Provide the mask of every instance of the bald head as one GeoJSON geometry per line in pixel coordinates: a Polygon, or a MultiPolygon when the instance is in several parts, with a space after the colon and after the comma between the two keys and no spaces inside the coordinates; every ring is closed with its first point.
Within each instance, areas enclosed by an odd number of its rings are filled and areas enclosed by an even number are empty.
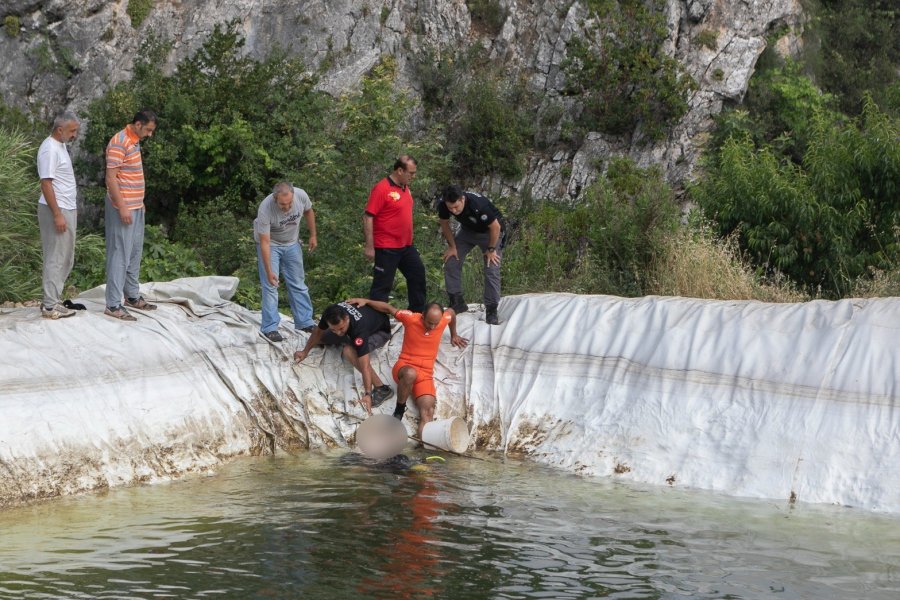
{"type": "Polygon", "coordinates": [[[423,319],[425,328],[428,332],[438,326],[443,316],[444,310],[440,304],[436,302],[432,302],[427,305],[423,314],[423,319]]]}

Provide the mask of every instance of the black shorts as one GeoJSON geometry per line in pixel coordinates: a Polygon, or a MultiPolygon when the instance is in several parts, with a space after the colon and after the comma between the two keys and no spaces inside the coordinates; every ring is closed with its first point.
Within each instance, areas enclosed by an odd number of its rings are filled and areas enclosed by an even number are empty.
{"type": "MultiPolygon", "coordinates": [[[[369,353],[380,347],[384,346],[391,337],[390,331],[377,330],[366,339],[366,351],[364,355],[369,353]]],[[[330,330],[326,330],[320,339],[320,343],[324,345],[335,346],[351,345],[355,348],[348,336],[339,336],[335,334],[330,330]]]]}

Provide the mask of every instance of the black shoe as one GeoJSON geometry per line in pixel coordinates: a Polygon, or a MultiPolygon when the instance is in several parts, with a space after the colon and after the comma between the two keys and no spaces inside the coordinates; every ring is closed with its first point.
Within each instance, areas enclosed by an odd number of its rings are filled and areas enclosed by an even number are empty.
{"type": "Polygon", "coordinates": [[[393,389],[388,385],[382,385],[374,388],[372,392],[372,407],[374,408],[379,406],[388,399],[393,396],[393,389]]]}
{"type": "Polygon", "coordinates": [[[468,306],[464,299],[463,294],[448,294],[449,300],[449,306],[455,313],[460,314],[465,312],[468,310],[468,306]]]}
{"type": "Polygon", "coordinates": [[[64,306],[70,309],[75,310],[86,310],[86,306],[80,303],[74,303],[68,299],[63,302],[64,306]]]}
{"type": "Polygon", "coordinates": [[[272,342],[282,342],[284,339],[282,335],[276,330],[271,331],[262,334],[265,338],[272,342]]]}
{"type": "Polygon", "coordinates": [[[486,308],[485,322],[490,325],[495,325],[499,324],[496,305],[487,305],[486,308]]]}
{"type": "Polygon", "coordinates": [[[302,328],[298,331],[301,331],[305,333],[310,334],[313,332],[314,326],[307,326],[302,328]]]}
{"type": "Polygon", "coordinates": [[[402,421],[406,408],[406,403],[402,404],[397,404],[394,410],[393,415],[395,418],[402,421]]]}

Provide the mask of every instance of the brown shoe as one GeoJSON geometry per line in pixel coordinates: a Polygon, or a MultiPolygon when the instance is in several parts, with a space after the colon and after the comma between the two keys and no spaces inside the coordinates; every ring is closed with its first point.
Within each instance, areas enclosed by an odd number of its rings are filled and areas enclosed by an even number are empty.
{"type": "Polygon", "coordinates": [[[125,302],[125,306],[135,309],[148,311],[157,309],[157,306],[148,302],[141,296],[136,299],[126,298],[125,302]]]}
{"type": "Polygon", "coordinates": [[[41,305],[41,317],[54,320],[70,317],[76,315],[75,311],[68,308],[61,304],[56,304],[51,308],[47,308],[41,305]]]}
{"type": "Polygon", "coordinates": [[[111,308],[107,307],[104,312],[105,315],[110,316],[117,319],[125,321],[136,321],[137,319],[132,315],[122,306],[117,306],[119,307],[111,308]]]}

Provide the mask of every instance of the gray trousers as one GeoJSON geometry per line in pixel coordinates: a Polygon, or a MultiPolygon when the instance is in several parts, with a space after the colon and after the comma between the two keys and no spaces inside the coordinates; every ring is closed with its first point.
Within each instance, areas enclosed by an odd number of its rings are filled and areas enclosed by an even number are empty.
{"type": "Polygon", "coordinates": [[[43,268],[42,273],[43,295],[43,305],[48,309],[61,302],[65,282],[74,265],[74,253],[76,236],[77,210],[73,209],[60,209],[66,223],[66,232],[59,234],[56,230],[53,214],[49,206],[39,203],[37,213],[43,252],[43,268]]]}
{"type": "MultiPolygon", "coordinates": [[[[480,233],[469,231],[461,226],[454,237],[457,250],[457,259],[451,258],[445,262],[444,267],[445,286],[448,294],[462,294],[462,269],[466,256],[474,247],[478,247],[483,255],[489,244],[489,232],[480,233]]],[[[500,288],[501,278],[499,265],[487,266],[486,259],[481,257],[485,264],[484,273],[484,294],[483,301],[485,305],[497,305],[500,300],[500,288]]],[[[502,258],[502,249],[499,245],[496,249],[498,256],[502,258]]]]}
{"type": "Polygon", "coordinates": [[[124,298],[136,298],[140,297],[139,278],[144,238],[145,214],[144,208],[131,211],[132,221],[130,225],[123,224],[118,211],[107,196],[105,210],[106,265],[106,304],[110,309],[122,305],[124,298]]]}

